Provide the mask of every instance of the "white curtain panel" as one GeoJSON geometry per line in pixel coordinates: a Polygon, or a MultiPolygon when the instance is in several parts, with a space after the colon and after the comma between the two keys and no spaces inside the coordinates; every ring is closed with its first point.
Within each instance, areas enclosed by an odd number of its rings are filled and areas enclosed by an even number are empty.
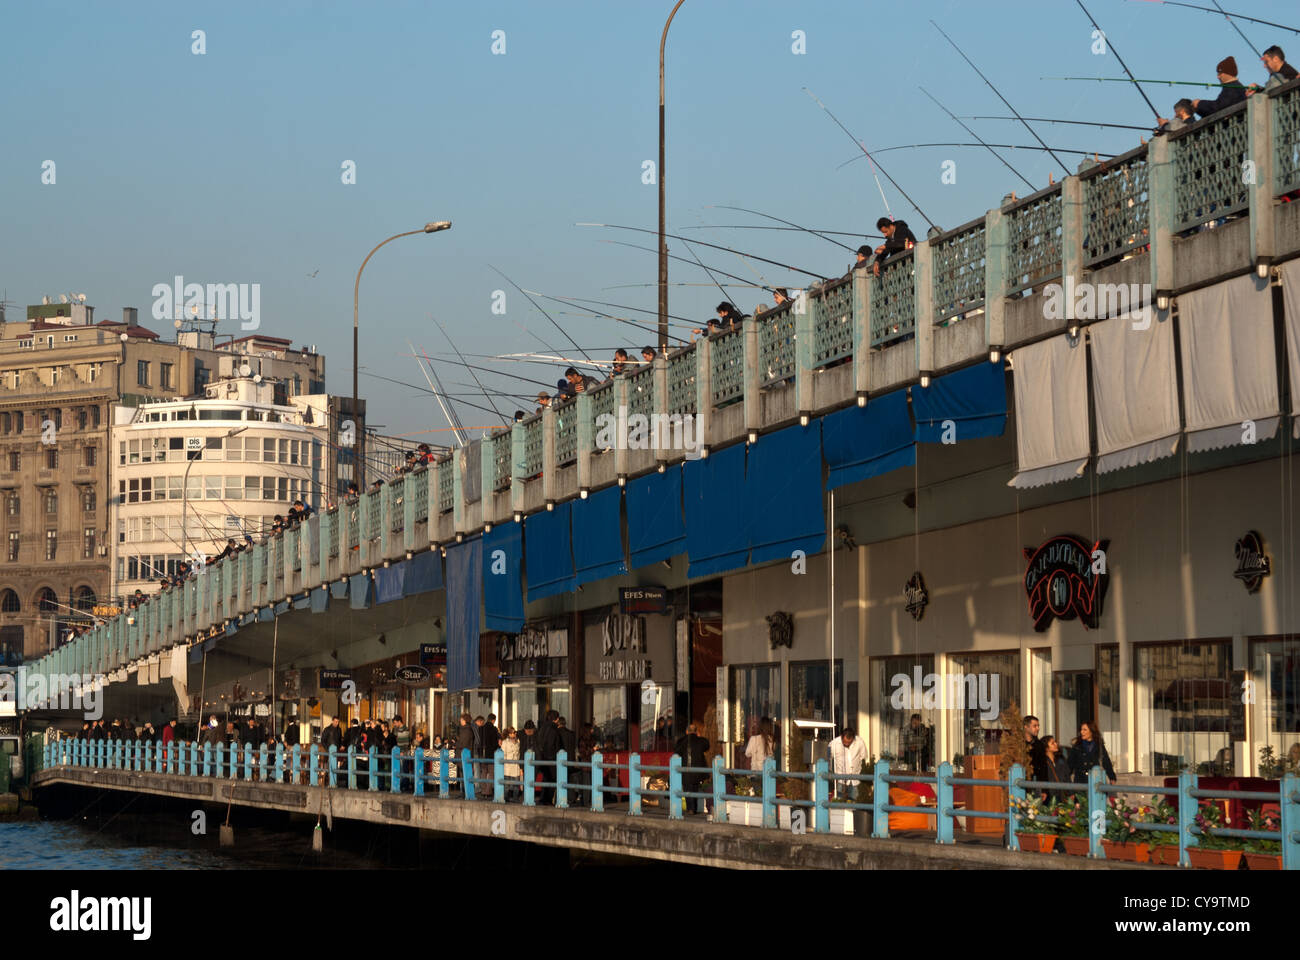
{"type": "Polygon", "coordinates": [[[1289,371],[1292,397],[1292,414],[1294,418],[1293,436],[1300,438],[1300,260],[1291,260],[1279,266],[1282,282],[1289,371]]]}
{"type": "Polygon", "coordinates": [[[1180,431],[1173,328],[1173,322],[1156,322],[1153,316],[1144,319],[1140,314],[1115,318],[1088,326],[1093,380],[1093,406],[1097,432],[1098,473],[1105,473],[1170,456],[1176,451],[1180,431]],[[1134,329],[1134,322],[1147,323],[1146,329],[1134,329]]]}
{"type": "Polygon", "coordinates": [[[1198,452],[1271,439],[1278,426],[1279,400],[1271,293],[1266,283],[1251,275],[1234,279],[1178,297],[1179,322],[1188,450],[1198,452]]]}
{"type": "Polygon", "coordinates": [[[179,714],[186,714],[189,709],[189,698],[187,688],[188,650],[186,646],[182,644],[172,648],[170,655],[170,678],[177,697],[179,714]]]}
{"type": "Polygon", "coordinates": [[[1018,473],[1007,485],[1019,488],[1030,488],[1075,478],[1082,474],[1089,456],[1089,432],[1086,351],[1081,338],[1074,345],[1063,335],[1018,349],[1012,355],[1017,423],[1018,473]]]}

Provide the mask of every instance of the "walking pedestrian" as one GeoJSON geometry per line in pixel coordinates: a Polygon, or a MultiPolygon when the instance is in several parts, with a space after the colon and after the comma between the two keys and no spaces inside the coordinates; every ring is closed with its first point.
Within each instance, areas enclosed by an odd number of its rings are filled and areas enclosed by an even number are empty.
{"type": "MultiPolygon", "coordinates": [[[[542,767],[539,771],[540,779],[550,782],[555,782],[555,769],[554,762],[563,746],[563,742],[556,724],[559,717],[558,711],[548,709],[538,729],[535,753],[536,759],[542,767]]],[[[539,805],[549,805],[555,802],[555,787],[544,787],[539,790],[538,800],[539,805]]]]}
{"type": "Polygon", "coordinates": [[[1084,783],[1088,782],[1088,773],[1094,766],[1101,765],[1110,784],[1116,784],[1116,776],[1099,730],[1092,721],[1084,721],[1080,724],[1079,735],[1071,746],[1068,762],[1074,783],[1084,783]]]}
{"type": "MultiPolygon", "coordinates": [[[[706,753],[709,747],[709,741],[698,734],[698,724],[690,723],[687,728],[687,733],[676,741],[674,753],[681,758],[683,767],[701,768],[707,766],[706,753]]],[[[685,793],[701,792],[704,781],[709,775],[705,773],[688,772],[682,774],[682,788],[685,793]]],[[[697,805],[692,798],[687,798],[685,805],[687,815],[696,811],[697,805]]],[[[706,810],[711,813],[711,804],[706,800],[706,810]]]]}
{"type": "Polygon", "coordinates": [[[504,775],[507,781],[506,794],[506,801],[510,802],[521,794],[522,768],[518,762],[521,758],[520,742],[514,727],[507,727],[500,745],[505,758],[504,775]]]}
{"type": "MultiPolygon", "coordinates": [[[[845,727],[842,731],[841,736],[831,743],[832,773],[838,775],[851,775],[860,773],[866,757],[866,749],[865,744],[852,727],[845,727]]],[[[859,783],[858,779],[838,780],[833,781],[835,786],[834,792],[836,797],[853,798],[859,783]]]]}

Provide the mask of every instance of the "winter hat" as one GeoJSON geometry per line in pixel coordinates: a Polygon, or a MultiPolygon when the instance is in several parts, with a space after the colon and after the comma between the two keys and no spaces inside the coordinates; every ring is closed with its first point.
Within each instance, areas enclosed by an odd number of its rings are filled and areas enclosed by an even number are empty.
{"type": "Polygon", "coordinates": [[[1234,57],[1230,56],[1220,62],[1216,68],[1216,72],[1234,77],[1238,75],[1237,65],[1234,57]]]}

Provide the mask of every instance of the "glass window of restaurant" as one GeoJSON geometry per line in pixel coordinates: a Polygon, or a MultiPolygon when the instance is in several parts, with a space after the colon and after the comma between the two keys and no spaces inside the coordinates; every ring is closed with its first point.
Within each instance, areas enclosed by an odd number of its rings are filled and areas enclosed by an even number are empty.
{"type": "MultiPolygon", "coordinates": [[[[830,685],[830,664],[826,661],[815,661],[789,664],[790,706],[790,720],[807,720],[834,723],[834,731],[819,731],[819,739],[824,747],[829,746],[830,740],[842,727],[845,703],[842,660],[835,660],[834,711],[832,715],[832,693],[830,685]]],[[[789,732],[788,769],[805,769],[806,765],[804,746],[805,734],[803,729],[791,722],[789,732]]]]}
{"type": "MultiPolygon", "coordinates": [[[[1104,645],[1096,647],[1096,689],[1097,707],[1096,720],[1104,742],[1117,745],[1121,743],[1120,711],[1121,707],[1121,690],[1118,645],[1104,645]]],[[[1120,751],[1117,746],[1108,749],[1114,763],[1120,751]]],[[[1063,736],[1067,731],[1057,733],[1058,744],[1068,742],[1063,736]]],[[[1078,734],[1075,730],[1070,737],[1078,734]]]]}
{"type": "Polygon", "coordinates": [[[940,712],[937,708],[937,696],[925,697],[925,678],[934,674],[934,655],[875,658],[871,662],[875,739],[872,751],[885,760],[901,762],[905,769],[920,772],[934,771],[936,765],[935,750],[936,743],[935,724],[940,712]]]}
{"type": "Polygon", "coordinates": [[[730,687],[731,717],[728,725],[729,741],[732,748],[731,766],[737,768],[749,767],[749,762],[743,753],[749,737],[758,732],[760,718],[767,717],[773,721],[774,737],[774,754],[779,768],[783,754],[781,747],[782,712],[781,699],[781,664],[758,664],[747,666],[735,666],[730,669],[730,687]]]}
{"type": "Polygon", "coordinates": [[[1273,762],[1285,764],[1284,768],[1271,771],[1274,778],[1284,772],[1300,774],[1300,640],[1269,639],[1254,641],[1251,646],[1252,660],[1251,680],[1255,691],[1252,720],[1253,742],[1251,752],[1252,758],[1258,758],[1262,749],[1272,747],[1273,762]]]}
{"type": "Polygon", "coordinates": [[[644,752],[662,752],[674,749],[674,687],[670,684],[655,684],[646,687],[636,688],[640,705],[639,740],[639,749],[644,752]]]}
{"type": "Polygon", "coordinates": [[[1020,651],[1003,651],[949,655],[944,695],[949,725],[949,747],[959,757],[954,759],[955,764],[964,756],[997,754],[1000,749],[1001,721],[999,715],[1013,700],[1020,697],[1020,651]]]}
{"type": "Polygon", "coordinates": [[[594,726],[594,734],[597,748],[603,752],[624,751],[628,749],[628,720],[626,707],[627,689],[626,685],[588,686],[591,703],[590,715],[594,726]]]}
{"type": "Polygon", "coordinates": [[[1184,767],[1202,775],[1224,775],[1232,772],[1233,763],[1229,723],[1231,688],[1231,642],[1224,640],[1141,645],[1135,647],[1135,676],[1137,684],[1138,770],[1158,776],[1176,775],[1184,767]]]}

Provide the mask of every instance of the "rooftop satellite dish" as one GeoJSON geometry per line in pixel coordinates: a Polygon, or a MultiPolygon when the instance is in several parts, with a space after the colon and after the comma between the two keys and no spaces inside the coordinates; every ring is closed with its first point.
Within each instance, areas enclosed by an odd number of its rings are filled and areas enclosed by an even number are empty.
{"type": "Polygon", "coordinates": [[[247,364],[243,364],[240,368],[240,373],[242,377],[250,377],[252,370],[251,366],[247,364]]]}
{"type": "Polygon", "coordinates": [[[178,318],[174,322],[174,327],[179,330],[182,326],[182,320],[178,318]]]}
{"type": "Polygon", "coordinates": [[[83,293],[78,293],[80,294],[76,294],[76,298],[79,302],[84,304],[87,299],[87,295],[83,293]]]}
{"type": "Polygon", "coordinates": [[[260,374],[255,375],[253,379],[255,383],[261,383],[263,378],[260,374]]]}
{"type": "Polygon", "coordinates": [[[125,343],[129,338],[128,334],[124,332],[124,333],[120,334],[120,340],[125,343]]]}
{"type": "Polygon", "coordinates": [[[59,295],[60,303],[66,304],[68,302],[68,298],[66,294],[62,294],[64,295],[59,295]]]}

